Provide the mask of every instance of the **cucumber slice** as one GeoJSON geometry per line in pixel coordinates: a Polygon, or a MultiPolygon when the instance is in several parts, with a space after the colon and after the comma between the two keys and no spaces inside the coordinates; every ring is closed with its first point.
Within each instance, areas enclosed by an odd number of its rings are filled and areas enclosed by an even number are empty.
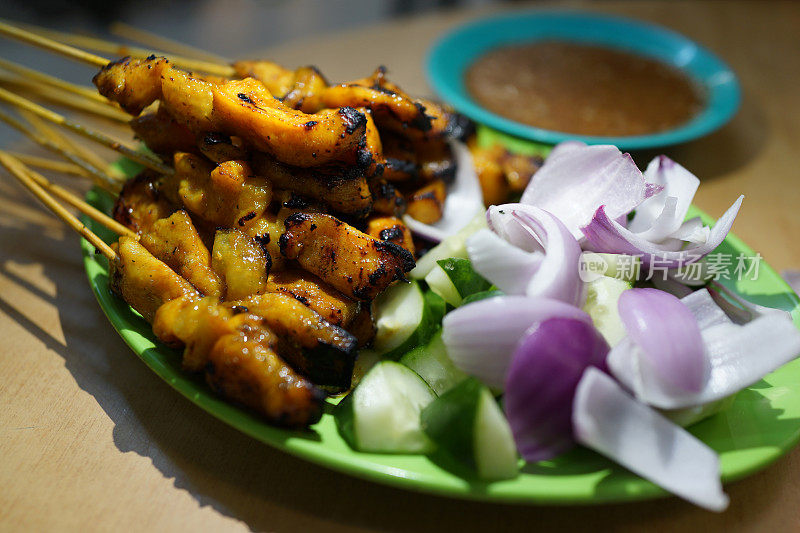
{"type": "Polygon", "coordinates": [[[409,352],[401,358],[399,362],[413,370],[426,381],[431,388],[438,396],[449,390],[465,379],[467,375],[455,366],[447,355],[446,349],[439,330],[425,346],[421,346],[409,352]]]}
{"type": "Polygon", "coordinates": [[[632,287],[632,283],[611,277],[602,276],[597,279],[586,283],[587,299],[583,308],[591,317],[596,328],[603,336],[608,344],[613,347],[626,336],[625,328],[620,319],[618,309],[618,301],[621,294],[632,287]]]}
{"type": "Polygon", "coordinates": [[[468,296],[464,298],[462,302],[462,306],[474,302],[493,297],[498,296],[502,296],[504,293],[498,289],[494,288],[492,289],[476,293],[468,296]]]}
{"type": "Polygon", "coordinates": [[[448,258],[439,261],[424,279],[432,291],[440,296],[449,304],[456,307],[462,304],[464,298],[473,294],[488,290],[492,284],[473,269],[471,262],[467,259],[461,258],[448,258]]]}
{"type": "Polygon", "coordinates": [[[425,454],[433,450],[434,445],[421,429],[420,412],[437,397],[421,377],[405,366],[392,361],[382,361],[374,366],[362,379],[359,385],[336,407],[335,416],[340,433],[350,446],[360,452],[425,454]]]}
{"type": "Polygon", "coordinates": [[[414,279],[424,279],[436,265],[437,261],[453,257],[464,258],[468,258],[466,247],[466,239],[479,230],[487,227],[487,223],[485,213],[479,213],[473,220],[455,234],[445,239],[436,246],[430,250],[418,260],[415,267],[409,274],[414,279]]]}
{"type": "Polygon", "coordinates": [[[641,259],[637,256],[622,254],[599,253],[591,252],[584,252],[581,256],[581,268],[589,278],[583,278],[586,282],[600,276],[612,277],[622,281],[632,282],[638,279],[641,267],[641,259]]]}
{"type": "Polygon", "coordinates": [[[474,378],[468,378],[441,396],[424,409],[421,416],[423,430],[438,447],[463,463],[473,468],[481,479],[492,480],[515,478],[519,470],[519,461],[511,430],[505,417],[489,389],[474,378]]]}
{"type": "Polygon", "coordinates": [[[396,359],[417,346],[425,344],[440,327],[441,320],[445,312],[445,302],[438,296],[430,292],[424,293],[417,282],[413,281],[409,283],[399,283],[389,288],[374,301],[376,332],[374,343],[374,350],[385,358],[396,359]]]}

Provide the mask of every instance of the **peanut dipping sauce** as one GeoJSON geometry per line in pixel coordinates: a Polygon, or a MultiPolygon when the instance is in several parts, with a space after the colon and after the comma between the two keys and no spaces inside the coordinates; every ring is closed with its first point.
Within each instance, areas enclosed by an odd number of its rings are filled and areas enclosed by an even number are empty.
{"type": "Polygon", "coordinates": [[[688,121],[702,109],[704,102],[703,92],[685,74],[665,63],[626,52],[597,46],[557,41],[541,41],[534,43],[496,48],[477,59],[468,69],[465,80],[468,91],[480,105],[497,114],[522,123],[545,129],[576,134],[602,136],[627,136],[649,134],[671,129],[688,121]]]}

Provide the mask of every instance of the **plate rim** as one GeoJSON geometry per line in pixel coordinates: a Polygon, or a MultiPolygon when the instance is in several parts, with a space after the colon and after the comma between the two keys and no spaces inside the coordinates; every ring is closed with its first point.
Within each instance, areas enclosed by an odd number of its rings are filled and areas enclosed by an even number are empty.
{"type": "MultiPolygon", "coordinates": [[[[439,37],[429,49],[425,62],[427,79],[436,94],[459,111],[475,121],[513,136],[535,142],[554,144],[568,140],[578,140],[591,144],[612,144],[624,150],[650,149],[678,144],[705,136],[722,127],[735,116],[741,105],[741,86],[733,69],[715,53],[686,36],[666,27],[632,18],[589,11],[535,8],[510,12],[471,21],[458,25],[439,37]],[[540,128],[524,124],[491,112],[470,98],[461,80],[455,80],[442,72],[452,63],[454,51],[448,51],[448,47],[455,47],[455,42],[477,32],[508,22],[523,23],[532,19],[546,21],[590,22],[638,29],[661,40],[670,40],[683,43],[714,67],[720,82],[709,87],[692,71],[673,64],[692,79],[708,89],[706,106],[689,122],[667,131],[638,136],[594,136],[573,134],[540,128]]],[[[467,64],[496,45],[511,44],[521,40],[498,37],[493,42],[467,57],[467,64]]],[[[611,40],[618,44],[624,41],[622,32],[617,32],[611,40]]],[[[595,39],[568,39],[574,42],[600,42],[595,39]]],[[[610,42],[604,41],[600,44],[615,46],[610,42]]],[[[665,58],[652,56],[669,63],[665,58]]],[[[531,42],[527,36],[522,42],[531,42]]]]}
{"type": "MultiPolygon", "coordinates": [[[[401,463],[423,460],[433,464],[426,456],[359,453],[348,449],[347,456],[307,438],[307,433],[273,427],[260,420],[254,415],[213,395],[207,388],[198,390],[197,379],[181,372],[177,376],[161,358],[180,357],[177,351],[155,344],[161,357],[154,357],[149,347],[141,349],[141,342],[156,343],[148,324],[123,301],[97,281],[97,276],[107,275],[106,258],[97,255],[91,243],[81,238],[81,250],[89,283],[101,308],[112,326],[136,355],[164,381],[183,396],[212,416],[247,435],[284,452],[323,467],[356,477],[401,489],[460,499],[527,505],[589,505],[647,500],[673,496],[667,491],[617,466],[611,465],[595,472],[599,480],[620,470],[625,477],[620,482],[631,484],[626,492],[595,494],[591,491],[581,494],[556,487],[541,488],[535,493],[516,493],[502,490],[503,484],[514,484],[515,480],[486,483],[463,479],[439,467],[435,475],[405,470],[401,467],[375,462],[391,458],[401,463]],[[491,487],[501,488],[494,492],[491,487]]],[[[800,441],[800,421],[792,436],[778,446],[772,446],[760,452],[760,458],[723,474],[723,483],[733,482],[765,468],[787,453],[800,441]]],[[[800,317],[800,299],[765,261],[764,266],[784,291],[779,294],[788,298],[794,305],[792,312],[796,326],[800,317]]],[[[725,240],[738,251],[751,255],[756,253],[733,233],[725,240]]],[[[102,234],[104,229],[84,216],[84,223],[97,233],[102,234]]],[[[796,373],[800,376],[800,358],[774,372],[789,371],[786,367],[795,363],[796,373]]],[[[711,218],[693,205],[693,210],[708,224],[711,218]]],[[[96,206],[97,191],[92,190],[86,198],[96,206]]],[[[332,416],[328,410],[322,417],[330,425],[332,416]]],[[[341,449],[347,446],[338,434],[341,449]]]]}

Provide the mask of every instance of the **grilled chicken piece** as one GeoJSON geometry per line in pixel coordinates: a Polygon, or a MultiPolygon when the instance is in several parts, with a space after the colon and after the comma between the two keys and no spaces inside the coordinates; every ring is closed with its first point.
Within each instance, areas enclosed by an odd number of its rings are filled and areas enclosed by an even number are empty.
{"type": "Polygon", "coordinates": [[[325,393],[291,370],[276,353],[275,346],[278,342],[274,334],[262,327],[247,324],[240,330],[219,338],[210,353],[205,371],[207,384],[215,391],[258,412],[273,424],[293,428],[304,428],[319,421],[323,411],[325,393]]]}
{"type": "Polygon", "coordinates": [[[483,201],[486,206],[504,204],[508,199],[510,189],[501,165],[499,161],[502,156],[503,149],[498,144],[491,148],[485,148],[479,147],[474,143],[470,143],[469,147],[474,167],[481,186],[483,201]]]}
{"type": "Polygon", "coordinates": [[[323,169],[306,169],[285,165],[263,154],[255,153],[251,162],[257,174],[268,179],[275,188],[293,191],[302,196],[324,203],[333,211],[358,218],[366,215],[372,209],[372,198],[367,181],[362,170],[358,169],[329,168],[323,169]]]}
{"type": "Polygon", "coordinates": [[[269,253],[259,242],[237,229],[233,228],[217,230],[212,251],[211,265],[222,281],[224,288],[224,300],[238,300],[267,291],[267,278],[271,265],[271,258],[269,253]]]}
{"type": "MultiPolygon", "coordinates": [[[[325,78],[315,66],[300,67],[293,73],[294,77],[294,81],[292,87],[284,93],[280,93],[283,103],[293,108],[302,110],[306,109],[306,100],[315,98],[317,94],[321,93],[329,84],[325,78]]],[[[265,83],[265,84],[269,90],[269,84],[265,83]]],[[[252,77],[259,79],[256,75],[252,77]]]]}
{"type": "Polygon", "coordinates": [[[280,252],[279,239],[284,231],[283,219],[270,212],[265,212],[262,216],[248,222],[241,230],[258,243],[270,256],[272,265],[270,272],[280,271],[284,269],[285,259],[280,252]]]}
{"type": "Polygon", "coordinates": [[[262,215],[272,200],[272,187],[269,181],[254,174],[248,163],[241,161],[226,161],[216,166],[201,156],[182,152],[177,152],[174,157],[175,174],[164,178],[163,191],[173,202],[180,203],[195,217],[210,227],[230,227],[243,226],[249,221],[262,215]]]}
{"type": "Polygon", "coordinates": [[[543,158],[539,156],[528,156],[517,154],[513,154],[509,152],[502,161],[502,168],[510,188],[514,192],[520,192],[524,191],[535,173],[540,169],[544,162],[543,158]]]}
{"type": "Polygon", "coordinates": [[[202,136],[202,138],[197,142],[197,146],[201,153],[209,159],[217,164],[233,160],[247,160],[248,154],[241,140],[237,137],[231,137],[219,132],[209,132],[202,136]]]}
{"type": "Polygon", "coordinates": [[[158,177],[146,170],[133,179],[126,182],[116,201],[112,211],[113,218],[124,225],[139,233],[149,230],[157,220],[167,217],[176,209],[159,191],[158,177]]]}
{"type": "Polygon", "coordinates": [[[349,389],[356,356],[357,339],[341,327],[333,325],[313,310],[289,295],[280,293],[267,293],[248,298],[231,304],[259,316],[265,325],[285,342],[280,349],[281,355],[295,370],[315,383],[333,388],[337,392],[349,389]]]}
{"type": "Polygon", "coordinates": [[[278,355],[277,348],[282,341],[262,323],[262,319],[238,307],[221,305],[213,298],[198,299],[179,298],[168,302],[159,308],[153,323],[154,332],[163,341],[175,346],[184,345],[183,367],[191,371],[205,370],[208,384],[222,395],[252,408],[267,418],[270,422],[291,427],[304,427],[319,420],[322,412],[324,394],[313,385],[295,373],[278,355]]]}
{"type": "Polygon", "coordinates": [[[252,144],[255,148],[270,154],[281,161],[302,167],[307,167],[333,163],[356,164],[363,167],[369,164],[371,156],[365,149],[366,117],[353,108],[345,106],[338,109],[326,109],[313,114],[307,114],[290,108],[274,98],[259,81],[249,78],[214,87],[214,105],[216,118],[221,130],[241,137],[252,144]]]}
{"type": "Polygon", "coordinates": [[[414,180],[418,177],[419,171],[418,158],[411,141],[398,135],[389,133],[382,135],[383,146],[384,168],[383,178],[391,182],[406,182],[414,180]]]}
{"type": "Polygon", "coordinates": [[[543,164],[543,158],[536,155],[525,155],[511,153],[498,143],[490,146],[479,146],[474,137],[467,143],[484,193],[484,202],[488,205],[504,203],[508,200],[508,196],[511,192],[518,193],[524,191],[533,176],[543,164]]]}
{"type": "Polygon", "coordinates": [[[447,182],[451,182],[455,176],[456,166],[456,162],[449,144],[446,140],[440,139],[434,139],[430,140],[426,139],[421,141],[414,141],[414,148],[417,158],[419,168],[418,175],[421,180],[427,182],[439,179],[447,182]]]}
{"type": "Polygon", "coordinates": [[[283,97],[292,89],[295,84],[296,76],[295,71],[289,70],[278,64],[270,61],[260,60],[253,61],[237,61],[232,65],[238,77],[243,78],[254,78],[262,82],[271,93],[277,97],[283,97]]]}
{"type": "Polygon", "coordinates": [[[362,301],[371,300],[397,279],[405,279],[404,274],[415,266],[413,255],[407,250],[394,244],[377,240],[329,215],[319,214],[295,213],[284,220],[286,230],[279,242],[281,251],[285,258],[296,260],[303,269],[318,276],[324,281],[346,295],[362,301]]]}
{"type": "Polygon", "coordinates": [[[187,213],[181,209],[167,218],[157,220],[148,231],[142,233],[140,241],[147,250],[188,281],[202,294],[219,297],[222,292],[222,283],[211,267],[211,256],[187,213]]]}
{"type": "Polygon", "coordinates": [[[380,178],[370,180],[370,189],[373,199],[373,213],[388,216],[402,216],[406,209],[406,200],[393,184],[380,177],[380,178]]]}
{"type": "Polygon", "coordinates": [[[376,239],[386,242],[390,242],[402,247],[414,254],[415,250],[411,232],[401,219],[393,216],[379,216],[372,216],[368,221],[367,226],[367,234],[376,239]]]}
{"type": "Polygon", "coordinates": [[[267,292],[287,294],[312,309],[333,325],[341,326],[349,330],[349,326],[359,313],[363,304],[346,296],[328,285],[316,276],[308,272],[297,269],[289,269],[283,271],[270,273],[267,283],[267,292]]]}
{"type": "Polygon", "coordinates": [[[407,209],[406,213],[413,218],[427,224],[431,224],[441,219],[443,215],[444,203],[446,195],[446,186],[443,180],[434,180],[407,197],[407,209]]]}
{"type": "Polygon", "coordinates": [[[283,162],[303,167],[332,163],[368,165],[371,157],[364,149],[366,120],[363,114],[349,107],[309,114],[290,108],[274,98],[262,83],[252,78],[217,84],[196,78],[171,66],[166,59],[152,57],[141,60],[124,59],[107,65],[92,79],[101,94],[118,103],[131,114],[138,115],[142,109],[156,100],[160,100],[168,112],[198,136],[209,131],[217,131],[240,137],[258,149],[266,152],[283,162]]]}
{"type": "Polygon", "coordinates": [[[156,112],[144,114],[132,119],[129,123],[136,137],[140,140],[151,150],[166,160],[171,160],[174,153],[178,151],[193,151],[195,144],[195,138],[191,131],[172,117],[165,109],[160,106],[156,112]]]}
{"type": "Polygon", "coordinates": [[[172,270],[164,263],[156,258],[141,244],[134,238],[122,236],[113,246],[118,254],[117,260],[109,262],[109,285],[112,291],[121,296],[129,305],[143,316],[148,322],[152,322],[157,310],[166,302],[183,297],[200,299],[200,295],[190,283],[172,270]]]}

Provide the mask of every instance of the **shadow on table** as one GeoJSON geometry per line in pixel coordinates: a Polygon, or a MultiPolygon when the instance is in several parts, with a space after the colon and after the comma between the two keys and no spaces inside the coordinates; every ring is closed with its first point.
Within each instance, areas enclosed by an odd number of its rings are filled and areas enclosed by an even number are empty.
{"type": "Polygon", "coordinates": [[[755,98],[751,98],[748,92],[744,92],[741,108],[735,117],[727,124],[715,132],[703,138],[683,144],[658,149],[633,152],[632,157],[643,170],[651,159],[660,154],[665,154],[689,170],[704,182],[722,177],[746,165],[758,155],[766,144],[771,132],[763,109],[757,106],[755,98]]]}

